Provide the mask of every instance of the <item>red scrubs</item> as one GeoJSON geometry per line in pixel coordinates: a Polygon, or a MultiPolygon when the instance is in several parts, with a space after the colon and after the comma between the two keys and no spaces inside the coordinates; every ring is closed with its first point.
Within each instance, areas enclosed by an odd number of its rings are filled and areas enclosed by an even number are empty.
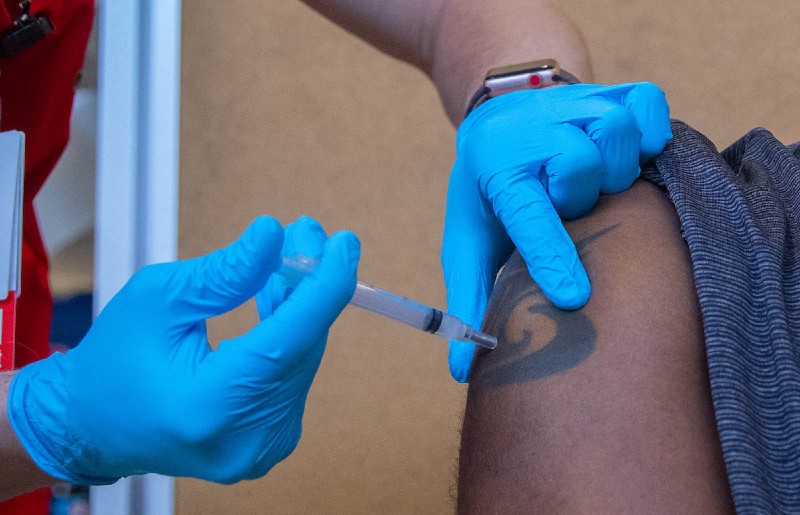
{"type": "MultiPolygon", "coordinates": [[[[0,130],[21,130],[26,136],[22,263],[22,294],[18,301],[16,363],[18,368],[49,355],[48,345],[52,304],[48,280],[48,261],[33,207],[33,200],[63,152],[68,139],[74,90],[83,61],[87,42],[93,20],[94,0],[32,0],[31,14],[45,13],[54,25],[54,31],[33,46],[7,59],[0,59],[0,130]]],[[[0,504],[0,515],[16,514],[35,515],[48,513],[50,493],[48,488],[0,504]]],[[[4,32],[21,13],[18,0],[1,0],[0,5],[0,32],[4,32]]]]}

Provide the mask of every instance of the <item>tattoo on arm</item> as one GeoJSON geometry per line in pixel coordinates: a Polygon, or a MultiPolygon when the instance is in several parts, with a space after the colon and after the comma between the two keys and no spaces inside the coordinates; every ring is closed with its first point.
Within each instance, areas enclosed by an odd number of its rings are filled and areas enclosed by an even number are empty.
{"type": "MultiPolygon", "coordinates": [[[[516,253],[506,265],[495,287],[493,316],[487,320],[485,331],[497,336],[500,343],[495,351],[479,353],[473,369],[473,377],[489,387],[523,383],[561,373],[577,366],[594,352],[597,334],[593,322],[580,311],[565,311],[555,307],[543,294],[530,277],[524,260],[516,253]],[[534,345],[534,336],[529,329],[523,329],[516,339],[510,332],[509,323],[517,307],[527,305],[526,311],[532,315],[545,317],[553,323],[555,334],[543,345],[534,345]]],[[[617,224],[601,230],[577,242],[576,247],[583,260],[589,253],[588,245],[617,228],[617,224]]]]}

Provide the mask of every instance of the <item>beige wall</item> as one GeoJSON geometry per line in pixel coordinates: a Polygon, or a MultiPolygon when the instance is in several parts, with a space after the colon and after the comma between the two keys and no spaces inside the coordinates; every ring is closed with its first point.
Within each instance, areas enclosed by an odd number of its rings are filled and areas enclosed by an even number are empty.
{"type": "Polygon", "coordinates": [[[591,50],[596,80],[603,82],[654,81],[665,90],[674,117],[681,118],[706,134],[722,149],[755,126],[765,126],[786,143],[800,140],[800,33],[800,2],[789,0],[671,0],[666,2],[619,0],[563,0],[559,3],[565,7],[587,38],[591,50]]]}
{"type": "MultiPolygon", "coordinates": [[[[188,256],[212,249],[237,235],[256,214],[270,213],[286,223],[305,213],[318,218],[330,231],[348,227],[360,235],[363,250],[359,278],[428,303],[445,305],[438,251],[453,135],[431,86],[413,69],[388,59],[322,19],[297,2],[262,2],[233,21],[231,2],[195,1],[184,3],[183,112],[181,160],[181,255],[188,256]]],[[[295,453],[264,479],[226,488],[188,479],[177,484],[177,513],[429,513],[447,510],[465,388],[452,383],[447,372],[446,343],[350,308],[333,328],[323,363],[310,395],[301,443],[295,453]]],[[[255,319],[253,305],[242,312],[211,324],[213,338],[242,333],[255,319]]]]}
{"type": "MultiPolygon", "coordinates": [[[[184,2],[182,88],[180,251],[185,258],[210,250],[234,238],[256,214],[269,213],[288,223],[302,213],[312,215],[332,230],[348,227],[360,235],[364,249],[359,278],[432,304],[445,305],[438,254],[447,178],[452,157],[453,133],[442,114],[434,90],[421,74],[372,50],[294,1],[259,2],[195,0],[184,2]]],[[[227,487],[191,480],[178,480],[176,505],[178,515],[232,513],[436,513],[453,511],[450,495],[465,388],[448,379],[445,343],[350,308],[333,328],[325,358],[309,398],[303,438],[296,452],[264,479],[227,487]]],[[[786,142],[800,139],[798,95],[794,85],[800,83],[800,2],[727,0],[650,2],[562,0],[584,32],[591,47],[597,81],[616,82],[650,79],[664,87],[675,115],[703,130],[720,145],[728,144],[753,125],[766,125],[786,142]]],[[[209,325],[212,341],[243,332],[255,321],[254,306],[250,305],[209,325]]]]}

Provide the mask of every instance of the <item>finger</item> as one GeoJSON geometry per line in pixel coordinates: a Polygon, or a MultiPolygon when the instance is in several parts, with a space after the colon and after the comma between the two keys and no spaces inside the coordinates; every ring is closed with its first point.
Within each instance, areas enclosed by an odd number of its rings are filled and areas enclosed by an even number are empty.
{"type": "Polygon", "coordinates": [[[656,85],[648,82],[634,83],[632,88],[623,98],[624,105],[628,108],[636,120],[642,134],[640,149],[639,160],[642,164],[652,159],[663,150],[666,145],[672,138],[669,109],[664,92],[656,85]]]}
{"type": "Polygon", "coordinates": [[[261,322],[246,334],[222,344],[215,354],[215,359],[230,359],[238,371],[251,377],[268,377],[274,373],[291,375],[302,364],[307,365],[313,377],[322,355],[326,333],[333,322],[350,300],[355,289],[357,264],[360,256],[360,245],[356,236],[347,230],[333,234],[324,244],[320,262],[311,274],[305,278],[272,315],[261,322]]]}
{"type": "MultiPolygon", "coordinates": [[[[449,183],[441,259],[447,293],[448,312],[476,329],[480,327],[497,272],[513,250],[513,245],[504,228],[492,211],[490,203],[482,197],[471,177],[462,167],[463,161],[457,157],[449,183]]],[[[448,359],[450,372],[456,381],[465,383],[468,379],[475,348],[474,344],[451,341],[448,359]]]]}
{"type": "Polygon", "coordinates": [[[182,316],[192,323],[230,311],[251,297],[266,284],[268,278],[278,267],[283,239],[283,229],[280,223],[272,217],[260,216],[248,227],[239,239],[227,246],[204,256],[180,262],[173,263],[171,276],[164,279],[168,296],[173,303],[179,306],[171,316],[178,318],[182,316]]]}
{"type": "MultiPolygon", "coordinates": [[[[539,151],[539,155],[546,151],[551,157],[546,161],[535,179],[544,186],[548,196],[541,200],[540,196],[531,197],[530,189],[535,180],[531,180],[530,174],[521,175],[513,181],[505,181],[507,186],[498,185],[497,192],[505,200],[497,202],[492,201],[493,206],[507,206],[503,214],[494,209],[508,230],[509,223],[526,224],[517,228],[519,232],[532,232],[532,227],[536,227],[537,219],[532,217],[540,216],[541,210],[531,211],[525,206],[532,205],[549,197],[550,201],[558,214],[567,219],[577,218],[587,213],[596,203],[599,196],[603,163],[598,149],[582,129],[566,124],[559,128],[557,133],[550,136],[551,141],[541,144],[549,146],[539,151]],[[520,217],[515,214],[519,210],[523,210],[524,217],[520,217]]],[[[487,184],[487,197],[491,194],[487,184]]]]}
{"type": "Polygon", "coordinates": [[[504,187],[494,188],[489,184],[488,194],[497,215],[505,226],[507,231],[526,263],[531,276],[548,298],[558,307],[564,309],[578,309],[587,302],[590,294],[590,284],[584,268],[579,259],[575,246],[567,233],[542,184],[535,180],[520,180],[504,187]]]}
{"type": "Polygon", "coordinates": [[[640,152],[641,134],[637,121],[631,112],[623,106],[613,103],[608,103],[607,108],[598,118],[586,127],[586,132],[597,148],[600,154],[602,170],[600,186],[600,192],[606,194],[616,193],[628,189],[640,174],[639,159],[640,152]]]}
{"type": "MultiPolygon", "coordinates": [[[[314,218],[303,216],[296,221],[286,226],[282,255],[289,256],[300,254],[307,257],[317,259],[322,253],[322,249],[327,236],[322,226],[314,218]]],[[[259,315],[261,319],[268,317],[284,301],[290,290],[281,276],[274,274],[269,278],[266,286],[256,294],[256,302],[259,315]]]]}
{"type": "MultiPolygon", "coordinates": [[[[495,263],[488,262],[480,256],[467,250],[457,261],[451,261],[444,267],[448,312],[457,317],[475,329],[479,329],[492,291],[495,276],[499,268],[495,263]]],[[[462,383],[468,381],[476,346],[472,343],[450,340],[449,345],[448,364],[451,375],[457,381],[462,383]]]]}

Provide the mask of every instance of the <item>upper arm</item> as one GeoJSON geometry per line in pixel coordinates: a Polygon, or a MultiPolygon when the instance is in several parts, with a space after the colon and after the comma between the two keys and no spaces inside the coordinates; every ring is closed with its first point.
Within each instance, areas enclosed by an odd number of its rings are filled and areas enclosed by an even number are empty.
{"type": "Polygon", "coordinates": [[[540,512],[591,513],[712,513],[732,510],[708,387],[702,327],[689,258],[673,208],[664,195],[653,186],[640,182],[625,193],[603,198],[588,217],[566,224],[592,282],[593,294],[587,306],[570,313],[555,308],[535,286],[518,254],[511,258],[498,280],[485,319],[484,330],[499,337],[499,349],[477,356],[471,378],[462,436],[458,500],[460,511],[482,513],[540,512]]]}

